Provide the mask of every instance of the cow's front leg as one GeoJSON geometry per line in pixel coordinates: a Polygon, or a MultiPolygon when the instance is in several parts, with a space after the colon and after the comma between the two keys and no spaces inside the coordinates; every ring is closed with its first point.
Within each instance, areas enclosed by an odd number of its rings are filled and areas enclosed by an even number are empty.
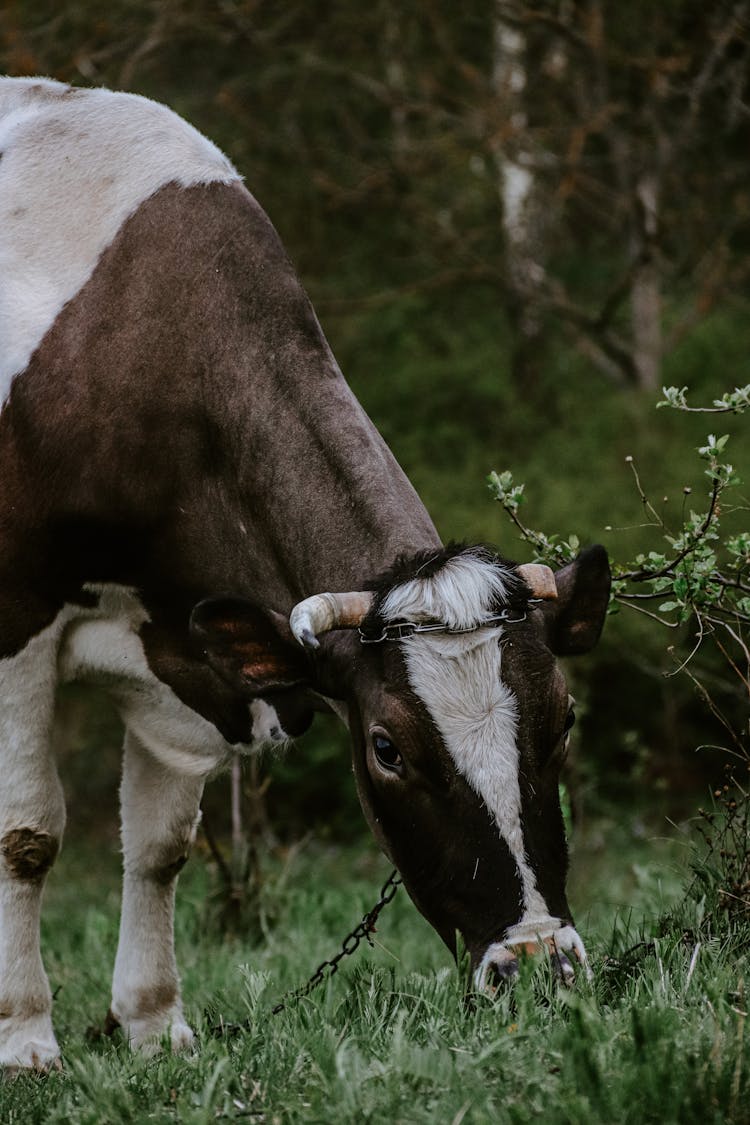
{"type": "Polygon", "coordinates": [[[59,851],[65,820],[64,800],[49,742],[54,698],[57,633],[55,626],[34,637],[16,656],[0,660],[0,1069],[34,1068],[41,1071],[59,1063],[59,1049],[51,1022],[52,999],[40,952],[40,913],[45,878],[59,851]]]}
{"type": "Polygon", "coordinates": [[[50,777],[45,799],[26,815],[4,816],[0,839],[0,1064],[3,1069],[30,1068],[44,1070],[59,1063],[59,1049],[51,1022],[51,992],[41,959],[39,930],[42,895],[45,877],[58,852],[64,817],[58,778],[50,777]]]}
{"type": "Polygon", "coordinates": [[[163,1036],[168,1033],[173,1051],[191,1047],[194,1035],[184,1020],[174,948],[173,926],[176,877],[186,860],[196,832],[203,779],[181,775],[157,762],[130,732],[126,734],[121,799],[124,876],[120,934],[113,981],[112,1014],[120,1024],[131,1046],[150,1054],[158,1051],[163,1036]]]}

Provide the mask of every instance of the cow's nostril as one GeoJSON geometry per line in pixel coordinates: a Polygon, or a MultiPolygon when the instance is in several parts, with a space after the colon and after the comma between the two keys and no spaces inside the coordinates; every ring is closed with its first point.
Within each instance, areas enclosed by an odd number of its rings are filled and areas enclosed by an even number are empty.
{"type": "Polygon", "coordinates": [[[573,984],[575,979],[575,970],[573,965],[566,955],[554,946],[551,951],[551,956],[556,976],[566,985],[573,984]]]}
{"type": "Polygon", "coordinates": [[[486,980],[486,987],[493,990],[507,984],[518,976],[518,960],[514,957],[510,957],[499,962],[493,961],[488,965],[486,980]]]}
{"type": "Polygon", "coordinates": [[[582,941],[572,926],[558,928],[543,936],[539,933],[534,937],[518,932],[501,942],[492,943],[485,951],[474,978],[477,990],[495,994],[501,985],[510,982],[519,975],[520,959],[532,958],[535,963],[551,964],[555,975],[565,986],[572,986],[582,971],[588,980],[592,975],[582,941]]]}
{"type": "Polygon", "coordinates": [[[519,969],[517,956],[506,947],[496,942],[486,952],[475,974],[474,980],[478,990],[493,995],[497,992],[501,986],[506,986],[518,976],[519,969]]]}

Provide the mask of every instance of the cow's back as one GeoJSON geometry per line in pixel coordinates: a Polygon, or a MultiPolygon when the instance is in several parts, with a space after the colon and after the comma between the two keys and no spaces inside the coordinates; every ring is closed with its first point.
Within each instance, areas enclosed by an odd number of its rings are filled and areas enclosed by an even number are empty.
{"type": "Polygon", "coordinates": [[[77,594],[83,582],[117,582],[139,587],[152,605],[179,596],[175,616],[186,621],[192,599],[233,586],[285,610],[311,588],[354,586],[405,548],[436,542],[436,534],[420,501],[340,374],[314,313],[270,221],[220,151],[170,111],[139,97],[102,91],[74,91],[55,83],[0,81],[0,319],[4,356],[0,372],[4,401],[0,422],[0,610],[6,651],[77,594]],[[39,601],[38,622],[8,631],[8,615],[39,601]]]}
{"type": "Polygon", "coordinates": [[[103,90],[79,90],[48,80],[0,78],[0,401],[6,400],[12,379],[26,368],[31,356],[65,304],[77,294],[92,273],[100,257],[129,216],[164,184],[174,182],[183,185],[232,182],[241,179],[226,157],[205,137],[167,108],[142,97],[103,90]]]}

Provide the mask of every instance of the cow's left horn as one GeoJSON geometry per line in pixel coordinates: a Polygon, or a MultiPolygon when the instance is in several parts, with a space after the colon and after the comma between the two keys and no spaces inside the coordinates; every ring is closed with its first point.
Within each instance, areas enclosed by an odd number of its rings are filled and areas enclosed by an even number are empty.
{"type": "Polygon", "coordinates": [[[517,566],[517,573],[526,583],[530,589],[533,597],[545,600],[557,599],[558,594],[554,574],[550,568],[543,564],[530,563],[517,566]]]}
{"type": "Polygon", "coordinates": [[[318,635],[336,628],[353,628],[359,626],[371,608],[374,594],[366,592],[331,593],[328,592],[314,595],[297,604],[292,610],[289,623],[294,636],[302,645],[312,648],[319,648],[318,635]]]}

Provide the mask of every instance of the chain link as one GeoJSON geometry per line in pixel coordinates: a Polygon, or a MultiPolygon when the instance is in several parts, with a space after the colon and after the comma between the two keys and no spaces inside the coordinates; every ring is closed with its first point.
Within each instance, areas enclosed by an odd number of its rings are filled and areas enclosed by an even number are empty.
{"type": "MultiPolygon", "coordinates": [[[[326,980],[332,977],[338,970],[339,964],[344,957],[352,955],[358,948],[364,938],[373,947],[371,934],[376,932],[376,923],[381,912],[393,899],[402,880],[395,869],[382,886],[378,900],[357,925],[343,940],[340,951],[331,958],[323,961],[304,985],[285,994],[271,1010],[271,1015],[277,1015],[291,1004],[305,997],[326,980]]],[[[217,1037],[237,1034],[252,1027],[251,1019],[238,1023],[226,1024],[220,1019],[219,1023],[212,1027],[212,1034],[217,1037]]]]}
{"type": "Polygon", "coordinates": [[[445,623],[420,624],[415,622],[403,621],[382,626],[380,635],[371,635],[363,631],[361,626],[358,630],[360,642],[365,645],[404,640],[421,633],[441,633],[449,635],[459,635],[476,632],[481,629],[502,624],[516,624],[526,620],[526,612],[517,613],[507,608],[478,624],[463,628],[452,627],[445,623]]]}

